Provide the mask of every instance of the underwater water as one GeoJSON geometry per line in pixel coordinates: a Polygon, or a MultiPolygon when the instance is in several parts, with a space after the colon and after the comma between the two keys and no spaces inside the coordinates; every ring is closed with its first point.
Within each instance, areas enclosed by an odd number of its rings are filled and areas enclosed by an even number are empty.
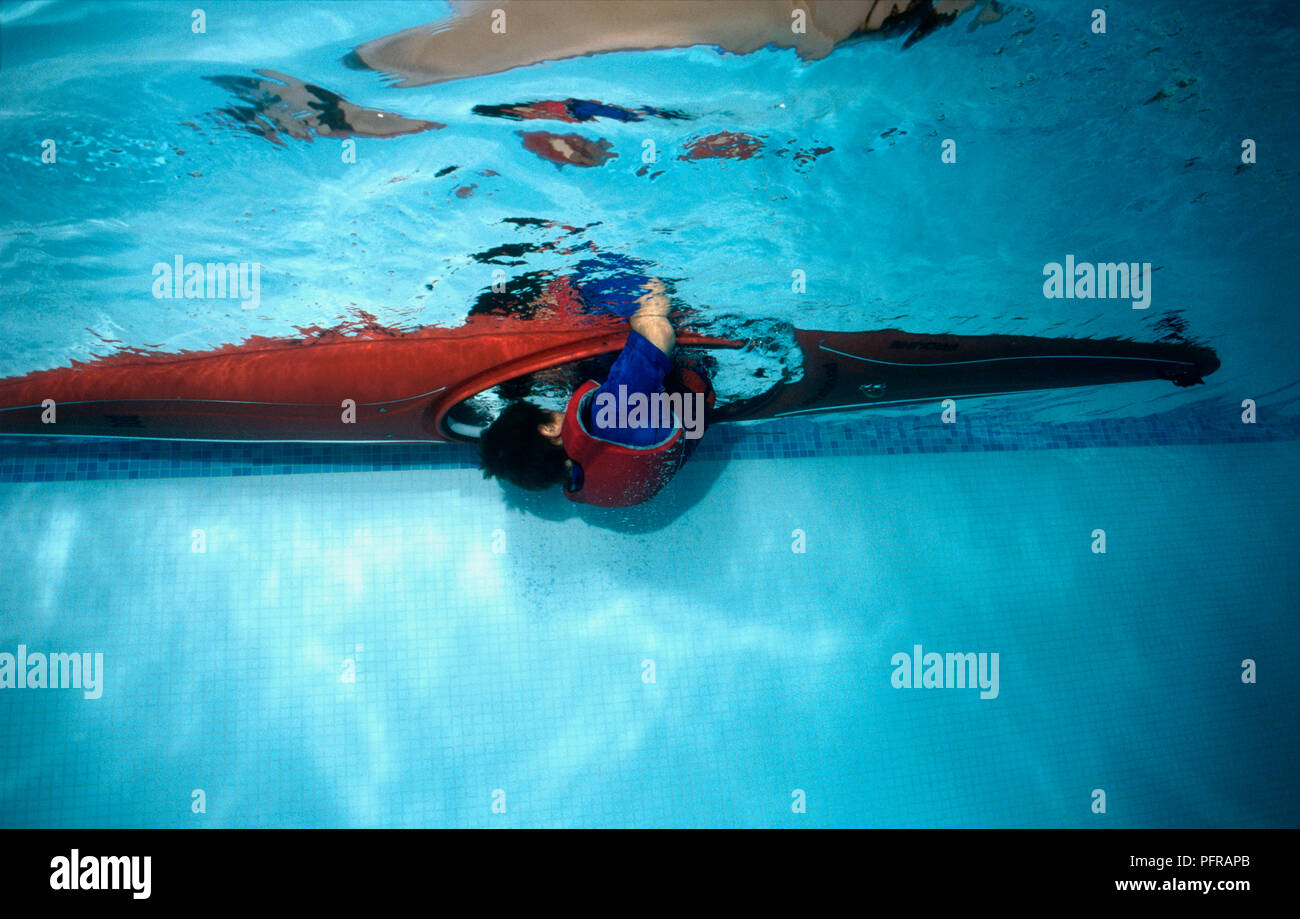
{"type": "Polygon", "coordinates": [[[186,4],[31,2],[0,5],[0,188],[0,378],[125,352],[202,350],[264,336],[460,325],[501,279],[521,302],[543,281],[610,254],[637,260],[666,282],[696,328],[725,333],[757,320],[806,329],[1186,340],[1213,346],[1223,365],[1198,387],[1141,382],[962,401],[956,426],[927,404],[749,424],[716,432],[651,505],[618,514],[580,512],[561,498],[508,501],[463,448],[209,446],[5,439],[0,448],[0,652],[102,652],[102,695],[40,689],[0,691],[0,826],[1295,826],[1296,678],[1299,390],[1294,299],[1298,15],[1290,3],[1259,3],[1228,18],[1215,3],[1111,3],[1104,35],[1073,2],[1004,4],[1002,19],[970,30],[971,13],[905,49],[898,37],[846,44],[815,62],[772,46],[743,56],[705,47],[599,53],[414,88],[342,62],[357,44],[451,14],[439,3],[213,3],[198,35],[186,4]],[[1044,297],[1044,265],[1066,259],[1151,263],[1151,303],[1044,297]],[[155,298],[153,265],[174,258],[260,264],[257,301],[155,298]],[[298,109],[334,97],[410,132],[348,138],[292,124],[267,98],[309,85],[298,109]],[[985,689],[898,688],[917,649],[998,656],[985,689]],[[595,166],[558,165],[529,148],[534,130],[608,142],[595,166]],[[618,113],[576,121],[502,117],[502,106],[591,99],[618,113]]]}

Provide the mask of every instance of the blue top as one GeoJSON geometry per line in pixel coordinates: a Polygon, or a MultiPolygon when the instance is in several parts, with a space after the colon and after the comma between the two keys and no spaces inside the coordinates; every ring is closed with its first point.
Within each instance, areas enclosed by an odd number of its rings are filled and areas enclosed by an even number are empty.
{"type": "Polygon", "coordinates": [[[617,404],[620,386],[626,386],[626,398],[637,392],[648,395],[664,392],[663,379],[674,367],[673,361],[655,345],[633,329],[629,334],[626,344],[612,366],[604,384],[591,394],[583,420],[592,435],[632,447],[647,447],[661,442],[671,435],[673,427],[623,427],[612,426],[601,426],[594,421],[599,414],[591,409],[602,394],[609,393],[617,404]]]}
{"type": "MultiPolygon", "coordinates": [[[[639,307],[638,299],[646,294],[645,286],[649,279],[643,270],[647,262],[618,253],[607,252],[578,263],[575,267],[583,300],[592,312],[630,318],[639,307]]],[[[635,331],[630,331],[626,344],[611,368],[603,385],[593,393],[587,405],[592,407],[601,395],[607,393],[617,400],[620,386],[626,386],[626,397],[639,392],[647,396],[663,391],[663,379],[674,367],[673,361],[648,340],[635,331]]],[[[672,428],[593,426],[591,411],[582,416],[588,431],[595,436],[633,447],[651,446],[665,440],[672,432],[672,428]]]]}
{"type": "MultiPolygon", "coordinates": [[[[634,392],[649,395],[663,392],[664,377],[675,368],[672,359],[638,332],[631,329],[624,347],[611,367],[603,384],[591,393],[582,416],[582,422],[593,436],[632,447],[647,447],[661,442],[671,435],[673,427],[618,427],[615,419],[615,425],[599,426],[594,423],[593,405],[602,394],[610,394],[618,405],[619,386],[626,386],[625,397],[630,398],[634,392]]],[[[647,293],[644,286],[649,280],[642,270],[646,262],[617,253],[604,253],[575,265],[579,280],[578,287],[589,311],[629,319],[639,307],[638,299],[647,293]]],[[[572,467],[571,490],[580,489],[582,482],[582,471],[576,463],[572,467]]]]}
{"type": "MultiPolygon", "coordinates": [[[[582,422],[592,435],[628,446],[643,447],[659,443],[671,434],[673,428],[594,426],[592,407],[600,393],[611,393],[617,401],[619,385],[626,386],[626,396],[638,392],[648,395],[663,391],[663,379],[674,367],[673,361],[656,346],[633,329],[619,356],[611,367],[604,384],[590,394],[582,413],[582,422]]],[[[569,489],[574,492],[582,487],[583,475],[581,467],[575,461],[571,468],[569,489]]]]}

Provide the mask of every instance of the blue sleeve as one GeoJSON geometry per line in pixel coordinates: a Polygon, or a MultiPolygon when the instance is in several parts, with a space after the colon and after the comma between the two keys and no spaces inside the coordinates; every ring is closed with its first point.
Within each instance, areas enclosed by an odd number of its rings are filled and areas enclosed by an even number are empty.
{"type": "MultiPolygon", "coordinates": [[[[648,395],[662,392],[664,378],[675,367],[672,359],[637,331],[630,331],[626,344],[611,368],[605,383],[594,393],[590,404],[595,406],[602,393],[609,393],[616,401],[620,385],[627,386],[626,395],[638,392],[648,395]]],[[[630,446],[649,446],[664,440],[673,429],[643,427],[627,428],[598,426],[597,413],[593,410],[589,429],[598,436],[630,446]]]]}

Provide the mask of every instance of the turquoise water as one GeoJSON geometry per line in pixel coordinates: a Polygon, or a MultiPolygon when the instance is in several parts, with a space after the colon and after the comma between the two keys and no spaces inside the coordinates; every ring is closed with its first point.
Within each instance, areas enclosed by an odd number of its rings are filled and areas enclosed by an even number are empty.
{"type": "MultiPolygon", "coordinates": [[[[1227,21],[1212,3],[1111,4],[1108,35],[1092,35],[1076,4],[1032,4],[972,33],[962,20],[902,51],[898,39],[844,46],[817,63],[771,49],[740,57],[705,48],[596,55],[421,88],[399,89],[339,61],[357,43],[439,18],[442,7],[408,4],[213,4],[203,36],[190,32],[189,4],[0,5],[1,377],[131,348],[179,351],[373,318],[386,326],[458,325],[500,267],[509,277],[567,269],[596,250],[647,259],[706,324],[762,316],[806,327],[1158,339],[1176,325],[1217,349],[1223,368],[1193,389],[1142,383],[969,402],[962,418],[1008,425],[1010,438],[941,455],[925,448],[938,410],[896,409],[898,443],[831,451],[805,427],[757,426],[790,448],[694,459],[638,526],[550,506],[519,513],[455,451],[395,470],[223,474],[140,457],[120,476],[46,475],[25,445],[0,445],[0,527],[0,648],[104,653],[103,696],[39,689],[0,692],[0,824],[8,826],[858,826],[1295,826],[1296,685],[1297,319],[1291,303],[1296,211],[1296,15],[1289,3],[1259,4],[1227,21]],[[446,127],[392,138],[358,137],[354,164],[337,137],[267,141],[220,117],[233,94],[205,77],[251,77],[256,69],[293,76],[364,106],[446,127]],[[1152,307],[1042,297],[1042,266],[1065,257],[1156,265],[1152,307]],[[261,302],[155,300],[151,267],[173,257],[261,263],[261,302]],[[892,657],[919,644],[927,651],[998,653],[1000,691],[894,689],[892,657]],[[572,98],[682,111],[690,120],[514,122],[473,114],[473,106],[572,98]],[[619,156],[596,168],[557,167],[522,147],[520,129],[604,137],[619,156]],[[720,131],[746,132],[765,144],[752,159],[678,160],[691,141],[720,131]],[[1095,444],[1054,450],[1045,429],[1098,431],[1095,444]],[[1260,405],[1254,443],[1235,438],[1243,398],[1260,405]],[[1149,434],[1136,444],[1106,433],[1121,420],[1149,434]],[[661,152],[654,169],[637,175],[647,139],[661,152]],[[1257,141],[1259,162],[1240,169],[1243,138],[1257,141]],[[512,259],[474,258],[503,244],[522,247],[512,259]],[[940,162],[943,139],[957,141],[957,163],[940,162]],[[1258,683],[1241,682],[1244,659],[1258,663],[1258,683]],[[57,163],[40,162],[44,139],[56,140],[57,163]],[[807,292],[791,292],[791,271],[806,272],[807,292]]],[[[811,422],[827,432],[878,429],[867,413],[811,422]]]]}

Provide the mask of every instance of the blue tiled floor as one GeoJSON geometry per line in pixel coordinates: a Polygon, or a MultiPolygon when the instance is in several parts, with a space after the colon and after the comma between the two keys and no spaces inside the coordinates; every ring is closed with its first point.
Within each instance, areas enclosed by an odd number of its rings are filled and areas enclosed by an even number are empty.
{"type": "Polygon", "coordinates": [[[1296,825],[1295,630],[1297,503],[1294,443],[691,463],[643,513],[660,513],[653,533],[599,527],[556,494],[556,516],[514,513],[473,469],[98,483],[0,485],[0,652],[103,652],[102,698],[54,689],[0,691],[0,826],[776,826],[1032,826],[1125,827],[1296,825]],[[892,657],[917,645],[937,651],[999,653],[999,695],[893,687],[892,657]],[[1242,683],[1242,659],[1258,660],[1260,683],[1242,683]],[[1107,814],[1092,813],[1092,789],[1107,792],[1107,814]],[[793,790],[807,794],[807,813],[791,811],[793,790]],[[1105,555],[1092,551],[1096,528],[1109,536],[1105,555]],[[206,795],[205,812],[191,809],[195,789],[206,795]]]}

